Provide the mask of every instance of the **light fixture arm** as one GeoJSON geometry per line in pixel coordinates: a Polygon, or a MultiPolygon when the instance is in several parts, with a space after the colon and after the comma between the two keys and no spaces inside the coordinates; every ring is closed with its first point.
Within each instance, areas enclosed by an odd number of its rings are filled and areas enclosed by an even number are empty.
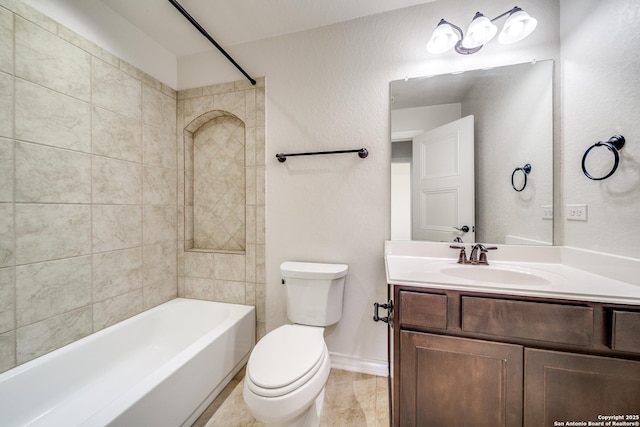
{"type": "Polygon", "coordinates": [[[522,10],[520,7],[516,6],[510,10],[501,14],[498,16],[492,19],[491,18],[491,22],[495,21],[503,17],[522,10]]]}
{"type": "Polygon", "coordinates": [[[463,55],[467,55],[475,53],[479,51],[483,47],[481,46],[473,48],[466,48],[462,45],[462,41],[464,37],[464,34],[462,29],[456,25],[442,18],[438,24],[438,25],[447,24],[451,26],[455,30],[459,33],[459,39],[455,44],[454,48],[456,52],[463,55]]]}

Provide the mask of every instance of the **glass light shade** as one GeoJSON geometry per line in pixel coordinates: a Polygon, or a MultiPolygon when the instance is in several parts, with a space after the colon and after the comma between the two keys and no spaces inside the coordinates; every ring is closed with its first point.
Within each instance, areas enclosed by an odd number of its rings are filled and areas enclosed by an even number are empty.
{"type": "Polygon", "coordinates": [[[447,23],[442,23],[437,26],[433,33],[431,38],[427,44],[427,51],[436,54],[445,52],[453,47],[458,42],[459,38],[451,25],[447,23]]]}
{"type": "Polygon", "coordinates": [[[487,18],[481,15],[477,15],[470,24],[466,35],[462,41],[462,46],[468,49],[475,48],[483,45],[491,40],[497,32],[497,27],[487,18]]]}
{"type": "Polygon", "coordinates": [[[498,41],[502,44],[509,44],[514,43],[523,39],[533,32],[537,25],[537,20],[529,16],[526,12],[520,10],[511,14],[506,21],[503,29],[498,38],[498,41]]]}

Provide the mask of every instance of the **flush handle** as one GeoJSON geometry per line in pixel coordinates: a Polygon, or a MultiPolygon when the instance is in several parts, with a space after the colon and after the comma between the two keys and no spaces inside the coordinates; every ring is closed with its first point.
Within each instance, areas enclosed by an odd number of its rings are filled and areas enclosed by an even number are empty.
{"type": "Polygon", "coordinates": [[[389,324],[392,318],[393,308],[393,303],[391,299],[386,303],[381,304],[377,303],[374,303],[374,311],[373,320],[376,322],[381,321],[389,324]],[[381,308],[387,310],[387,317],[379,317],[379,309],[381,308]]]}

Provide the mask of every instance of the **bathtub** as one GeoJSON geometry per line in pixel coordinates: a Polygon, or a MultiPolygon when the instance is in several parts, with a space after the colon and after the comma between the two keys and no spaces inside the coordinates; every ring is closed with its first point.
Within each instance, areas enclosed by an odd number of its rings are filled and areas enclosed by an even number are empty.
{"type": "Polygon", "coordinates": [[[0,375],[0,425],[5,426],[164,426],[170,427],[190,426],[246,362],[255,340],[255,309],[249,306],[184,299],[178,298],[147,311],[10,370],[0,375]]]}

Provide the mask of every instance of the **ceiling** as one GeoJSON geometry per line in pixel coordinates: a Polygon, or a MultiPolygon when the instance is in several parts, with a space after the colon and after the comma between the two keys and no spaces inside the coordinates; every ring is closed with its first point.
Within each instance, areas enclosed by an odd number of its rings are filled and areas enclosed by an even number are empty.
{"type": "MultiPolygon", "coordinates": [[[[310,29],[424,3],[428,3],[436,0],[178,0],[182,6],[221,46],[226,47],[310,29]]],[[[210,50],[212,46],[178,11],[168,0],[98,0],[123,17],[177,57],[194,54],[210,50]]]]}

